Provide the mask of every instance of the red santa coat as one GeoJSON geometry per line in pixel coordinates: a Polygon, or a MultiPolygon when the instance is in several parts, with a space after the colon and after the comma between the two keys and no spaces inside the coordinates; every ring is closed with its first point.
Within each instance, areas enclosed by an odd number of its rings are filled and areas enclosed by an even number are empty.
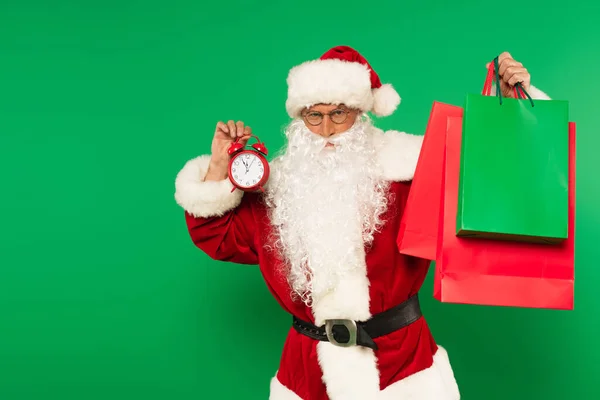
{"type": "MultiPolygon", "coordinates": [[[[375,237],[371,247],[365,250],[364,270],[341,281],[335,292],[310,308],[298,301],[291,301],[289,284],[279,272],[281,260],[277,254],[265,247],[271,229],[266,208],[260,194],[246,194],[237,190],[231,193],[232,185],[228,180],[203,182],[211,156],[201,156],[188,162],[180,172],[176,181],[176,200],[185,210],[185,217],[192,242],[213,259],[243,264],[258,264],[269,289],[283,309],[301,319],[315,323],[314,313],[331,318],[344,318],[360,320],[398,305],[419,291],[428,271],[429,261],[402,255],[397,251],[396,238],[423,137],[395,131],[382,132],[377,130],[375,137],[384,178],[392,182],[389,189],[393,193],[394,203],[390,204],[384,217],[386,224],[375,237]]],[[[446,351],[435,343],[426,321],[423,316],[412,324],[387,336],[376,338],[378,350],[361,347],[340,348],[326,342],[319,342],[300,334],[290,327],[278,369],[271,381],[270,400],[330,400],[368,399],[457,400],[460,396],[446,351]]],[[[277,167],[275,159],[271,164],[273,169],[277,167]]]]}

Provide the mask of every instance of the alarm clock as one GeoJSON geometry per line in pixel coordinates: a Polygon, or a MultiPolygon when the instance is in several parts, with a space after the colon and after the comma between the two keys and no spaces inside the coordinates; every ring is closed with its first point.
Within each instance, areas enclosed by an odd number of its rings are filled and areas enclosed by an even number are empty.
{"type": "Polygon", "coordinates": [[[228,169],[229,178],[234,187],[232,191],[238,188],[243,191],[248,192],[260,191],[264,192],[263,186],[268,180],[270,170],[268,162],[266,158],[268,151],[264,144],[260,141],[256,135],[251,136],[255,139],[257,143],[252,144],[249,148],[240,143],[238,138],[233,142],[228,150],[228,152],[231,157],[228,169]]]}

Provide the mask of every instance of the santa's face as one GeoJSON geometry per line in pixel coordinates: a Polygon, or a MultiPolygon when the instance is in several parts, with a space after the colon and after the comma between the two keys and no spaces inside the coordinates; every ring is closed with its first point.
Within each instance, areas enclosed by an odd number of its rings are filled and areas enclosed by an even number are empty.
{"type": "MultiPolygon", "coordinates": [[[[308,130],[315,134],[319,135],[325,138],[348,131],[354,124],[359,114],[358,110],[349,108],[342,104],[336,105],[319,104],[306,109],[302,113],[302,118],[308,130]]],[[[328,144],[329,148],[333,145],[328,144]]]]}
{"type": "Polygon", "coordinates": [[[317,298],[326,294],[347,274],[358,268],[364,268],[364,246],[371,242],[375,233],[382,223],[380,218],[387,205],[387,184],[381,180],[372,139],[372,126],[370,121],[357,120],[348,130],[331,135],[323,136],[316,134],[306,126],[303,120],[292,121],[286,132],[288,144],[283,154],[275,160],[269,181],[266,198],[275,235],[273,239],[276,247],[285,261],[284,273],[290,284],[294,295],[309,304],[317,298]]]}

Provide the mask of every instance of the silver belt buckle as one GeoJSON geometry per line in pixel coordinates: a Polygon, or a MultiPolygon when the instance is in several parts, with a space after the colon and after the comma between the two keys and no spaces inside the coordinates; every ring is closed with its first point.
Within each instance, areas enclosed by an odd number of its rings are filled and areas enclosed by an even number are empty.
{"type": "Polygon", "coordinates": [[[343,347],[350,347],[356,345],[357,335],[357,326],[355,321],[347,319],[331,319],[325,321],[326,335],[330,343],[336,346],[343,347]],[[349,338],[348,342],[341,343],[337,341],[334,337],[333,332],[333,326],[337,325],[341,325],[345,326],[349,333],[349,338]]]}

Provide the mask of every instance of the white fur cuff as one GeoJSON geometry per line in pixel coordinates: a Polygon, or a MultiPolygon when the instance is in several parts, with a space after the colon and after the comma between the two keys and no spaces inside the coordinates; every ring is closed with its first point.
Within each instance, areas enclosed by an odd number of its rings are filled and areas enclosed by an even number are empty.
{"type": "Polygon", "coordinates": [[[551,100],[551,98],[545,93],[534,86],[530,84],[530,88],[528,92],[533,99],[544,100],[551,100]]]}
{"type": "MultiPolygon", "coordinates": [[[[541,100],[551,100],[551,98],[545,93],[536,87],[532,85],[530,85],[530,90],[529,88],[528,92],[532,99],[541,100]]],[[[495,97],[496,93],[496,88],[495,83],[490,90],[490,95],[495,97]]]]}
{"type": "Polygon", "coordinates": [[[243,196],[243,192],[238,189],[232,192],[234,187],[228,179],[217,181],[203,181],[208,171],[210,160],[210,155],[203,155],[188,161],[176,177],[175,186],[175,200],[182,208],[195,217],[202,217],[206,218],[216,216],[221,216],[239,205],[243,196]]]}

